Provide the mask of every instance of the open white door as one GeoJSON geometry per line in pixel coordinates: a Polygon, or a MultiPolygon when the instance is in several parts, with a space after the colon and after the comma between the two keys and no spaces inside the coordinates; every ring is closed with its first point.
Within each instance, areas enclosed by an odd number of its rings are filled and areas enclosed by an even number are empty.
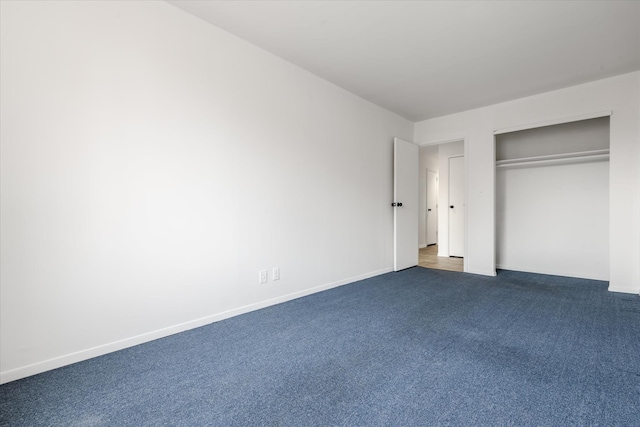
{"type": "Polygon", "coordinates": [[[395,137],[394,142],[394,200],[393,204],[394,214],[394,270],[397,271],[418,265],[419,201],[419,146],[395,137]]]}
{"type": "Polygon", "coordinates": [[[449,256],[464,257],[464,228],[465,202],[464,198],[465,190],[465,180],[464,157],[461,156],[457,157],[451,157],[449,160],[449,256]]]}

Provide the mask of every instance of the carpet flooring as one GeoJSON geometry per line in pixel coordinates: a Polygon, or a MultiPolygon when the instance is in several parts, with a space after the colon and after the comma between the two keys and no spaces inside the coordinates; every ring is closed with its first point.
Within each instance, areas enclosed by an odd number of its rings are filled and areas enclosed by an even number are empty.
{"type": "Polygon", "coordinates": [[[449,425],[480,426],[640,426],[640,296],[610,293],[604,282],[504,271],[494,278],[417,267],[400,272],[382,275],[264,309],[0,386],[0,426],[426,426],[449,425]]]}

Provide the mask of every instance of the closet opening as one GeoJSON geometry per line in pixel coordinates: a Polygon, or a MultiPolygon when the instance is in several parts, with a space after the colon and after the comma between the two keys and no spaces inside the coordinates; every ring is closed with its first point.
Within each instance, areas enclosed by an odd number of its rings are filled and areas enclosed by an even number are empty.
{"type": "Polygon", "coordinates": [[[610,119],[602,117],[499,134],[495,135],[496,165],[496,268],[609,281],[609,159],[610,119]]]}

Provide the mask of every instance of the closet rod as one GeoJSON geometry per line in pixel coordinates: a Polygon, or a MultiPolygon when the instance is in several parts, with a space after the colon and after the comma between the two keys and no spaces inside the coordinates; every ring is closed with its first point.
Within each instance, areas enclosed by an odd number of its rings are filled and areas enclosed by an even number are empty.
{"type": "Polygon", "coordinates": [[[551,155],[540,156],[506,160],[496,161],[496,168],[502,168],[529,167],[551,165],[574,164],[609,160],[609,149],[602,149],[604,150],[599,150],[551,155]]]}

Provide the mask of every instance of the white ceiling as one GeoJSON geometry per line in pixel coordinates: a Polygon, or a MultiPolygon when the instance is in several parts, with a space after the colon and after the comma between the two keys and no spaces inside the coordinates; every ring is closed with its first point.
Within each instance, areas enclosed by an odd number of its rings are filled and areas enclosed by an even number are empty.
{"type": "Polygon", "coordinates": [[[640,69],[640,1],[209,1],[172,0],[171,4],[271,52],[363,98],[414,121],[440,116],[633,71],[640,69]]]}

